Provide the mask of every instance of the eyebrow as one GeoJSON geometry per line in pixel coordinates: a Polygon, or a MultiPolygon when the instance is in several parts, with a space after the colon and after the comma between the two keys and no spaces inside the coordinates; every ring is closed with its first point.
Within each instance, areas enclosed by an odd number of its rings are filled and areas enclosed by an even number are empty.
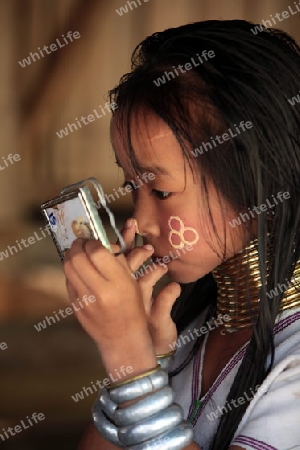
{"type": "MultiPolygon", "coordinates": [[[[140,166],[140,169],[145,172],[151,172],[155,174],[166,175],[170,176],[170,174],[164,167],[158,166],[154,166],[148,167],[144,166],[140,166]]],[[[115,163],[121,168],[123,168],[122,167],[118,159],[116,157],[115,163]]]]}

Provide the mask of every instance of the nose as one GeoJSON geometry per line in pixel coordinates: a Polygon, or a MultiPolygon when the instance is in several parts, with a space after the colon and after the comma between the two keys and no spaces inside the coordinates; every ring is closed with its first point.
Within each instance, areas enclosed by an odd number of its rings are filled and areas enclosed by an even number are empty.
{"type": "Polygon", "coordinates": [[[136,201],[135,206],[133,217],[136,222],[136,232],[140,235],[146,237],[150,236],[154,237],[158,237],[160,232],[159,225],[157,219],[157,212],[155,206],[151,200],[144,198],[140,196],[138,200],[136,201]]]}

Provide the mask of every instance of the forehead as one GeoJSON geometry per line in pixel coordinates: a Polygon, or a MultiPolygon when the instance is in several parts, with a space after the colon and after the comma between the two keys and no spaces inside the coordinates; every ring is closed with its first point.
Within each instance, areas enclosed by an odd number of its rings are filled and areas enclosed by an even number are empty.
{"type": "MultiPolygon", "coordinates": [[[[142,167],[152,168],[159,167],[170,174],[175,171],[182,171],[184,162],[181,147],[169,126],[161,119],[152,112],[140,111],[139,113],[132,116],[131,125],[131,141],[138,164],[142,167]]],[[[117,159],[126,172],[129,168],[127,140],[120,128],[117,115],[111,120],[111,140],[117,159]]]]}

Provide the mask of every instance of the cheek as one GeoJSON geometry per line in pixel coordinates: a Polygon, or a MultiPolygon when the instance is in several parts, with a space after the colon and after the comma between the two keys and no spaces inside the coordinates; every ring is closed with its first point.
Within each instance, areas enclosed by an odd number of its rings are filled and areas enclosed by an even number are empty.
{"type": "Polygon", "coordinates": [[[193,221],[184,220],[179,216],[172,215],[164,218],[164,225],[163,229],[164,231],[164,235],[168,240],[170,246],[175,249],[181,249],[188,245],[194,245],[198,243],[199,239],[199,235],[196,229],[188,225],[188,223],[193,221]]]}

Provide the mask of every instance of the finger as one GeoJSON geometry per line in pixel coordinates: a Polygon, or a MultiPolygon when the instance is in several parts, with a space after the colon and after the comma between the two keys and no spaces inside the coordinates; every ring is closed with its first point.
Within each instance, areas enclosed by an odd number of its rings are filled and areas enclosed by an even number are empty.
{"type": "MultiPolygon", "coordinates": [[[[108,283],[107,279],[97,269],[85,251],[85,245],[88,241],[80,240],[76,240],[72,245],[64,262],[64,272],[69,283],[70,283],[77,293],[77,297],[81,298],[85,295],[96,290],[105,289],[108,283]]],[[[95,241],[89,241],[94,243],[102,248],[103,248],[99,242],[95,241]]],[[[107,250],[108,253],[111,253],[107,250]]]]}
{"type": "MultiPolygon", "coordinates": [[[[116,257],[110,251],[104,247],[97,241],[91,240],[85,242],[85,250],[86,254],[92,265],[95,269],[96,275],[101,275],[103,280],[110,283],[113,281],[120,280],[124,279],[124,275],[131,274],[131,272],[126,260],[125,256],[122,254],[116,257]]],[[[95,286],[93,279],[95,277],[95,273],[89,268],[86,274],[84,274],[87,283],[89,287],[95,286]]],[[[84,266],[82,269],[84,270],[84,266]]]]}
{"type": "MultiPolygon", "coordinates": [[[[129,218],[125,223],[120,233],[122,233],[121,234],[123,238],[127,249],[130,250],[132,247],[134,242],[136,231],[136,224],[135,219],[129,218]]],[[[120,243],[119,238],[115,244],[120,245],[120,243]]]]}
{"type": "MultiPolygon", "coordinates": [[[[129,262],[129,256],[131,252],[136,250],[137,249],[131,250],[129,250],[128,254],[118,254],[119,253],[120,249],[120,246],[116,244],[111,244],[110,247],[111,250],[114,255],[116,255],[117,253],[117,256],[115,256],[120,262],[129,274],[130,273],[134,278],[134,273],[135,269],[133,268],[129,262]]],[[[148,250],[148,256],[146,256],[143,260],[143,261],[147,259],[147,257],[150,257],[151,255],[148,250]]]]}
{"type": "MultiPolygon", "coordinates": [[[[119,259],[122,263],[126,261],[127,260],[121,257],[123,254],[120,253],[121,249],[121,246],[117,244],[110,244],[110,250],[113,255],[119,258],[119,259]]],[[[125,256],[125,253],[124,254],[125,256]]]]}
{"type": "MultiPolygon", "coordinates": [[[[123,254],[117,258],[105,247],[97,240],[92,240],[78,239],[73,242],[71,247],[68,252],[68,257],[64,262],[70,262],[72,267],[83,280],[86,277],[82,274],[85,272],[95,272],[96,275],[101,275],[106,281],[110,281],[111,277],[107,277],[105,273],[109,271],[112,265],[116,264],[119,267],[121,261],[122,263],[126,263],[126,259],[123,254]]],[[[117,247],[114,243],[113,247],[117,247]]]]}
{"type": "Polygon", "coordinates": [[[145,311],[146,309],[147,314],[150,313],[152,305],[152,297],[153,289],[156,283],[166,274],[168,270],[166,265],[162,266],[163,265],[159,265],[155,267],[151,266],[152,272],[146,273],[148,274],[143,274],[139,271],[135,272],[135,277],[139,284],[142,294],[144,305],[145,311]]]}
{"type": "MultiPolygon", "coordinates": [[[[133,250],[129,250],[127,254],[126,253],[126,258],[120,257],[123,255],[118,255],[116,256],[124,267],[132,273],[136,271],[143,263],[145,261],[149,258],[154,251],[154,247],[147,245],[141,247],[137,247],[133,250]]],[[[110,244],[110,249],[113,254],[119,253],[121,248],[118,244],[110,244]]]]}
{"type": "Polygon", "coordinates": [[[174,304],[176,300],[180,295],[181,291],[181,286],[175,282],[171,282],[165,287],[164,287],[155,299],[152,304],[151,313],[151,321],[157,325],[164,323],[171,318],[171,311],[174,304]]]}
{"type": "Polygon", "coordinates": [[[127,260],[128,264],[133,272],[137,271],[144,262],[149,258],[150,258],[154,251],[154,250],[153,246],[149,245],[145,245],[141,247],[137,247],[129,252],[127,256],[127,260]]]}
{"type": "Polygon", "coordinates": [[[71,247],[66,254],[65,257],[63,266],[64,272],[68,282],[71,284],[78,294],[85,291],[86,293],[87,287],[82,276],[83,267],[85,271],[86,270],[91,269],[95,270],[88,258],[84,250],[85,241],[82,239],[78,239],[73,242],[71,247]]]}
{"type": "Polygon", "coordinates": [[[72,302],[78,298],[78,296],[77,292],[71,283],[67,278],[66,280],[66,286],[69,298],[71,302],[72,302]]]}
{"type": "Polygon", "coordinates": [[[110,244],[110,248],[113,253],[118,253],[121,249],[120,245],[116,244],[110,244]]]}

